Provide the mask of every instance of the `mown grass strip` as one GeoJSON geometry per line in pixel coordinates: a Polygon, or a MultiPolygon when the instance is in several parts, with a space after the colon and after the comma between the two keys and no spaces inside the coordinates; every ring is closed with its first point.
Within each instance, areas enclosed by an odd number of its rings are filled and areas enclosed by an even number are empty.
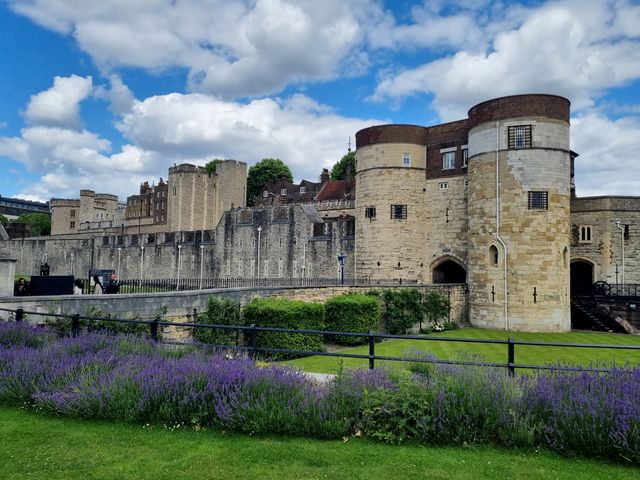
{"type": "Polygon", "coordinates": [[[402,478],[459,479],[564,479],[587,478],[591,480],[610,479],[624,480],[637,478],[637,468],[604,461],[564,458],[547,451],[520,452],[488,447],[463,448],[459,447],[437,448],[410,445],[394,446],[354,438],[328,441],[270,436],[256,437],[205,430],[197,432],[184,428],[175,430],[161,426],[152,427],[42,416],[28,411],[0,407],[0,478],[8,480],[81,478],[86,479],[262,479],[379,479],[402,478]]]}

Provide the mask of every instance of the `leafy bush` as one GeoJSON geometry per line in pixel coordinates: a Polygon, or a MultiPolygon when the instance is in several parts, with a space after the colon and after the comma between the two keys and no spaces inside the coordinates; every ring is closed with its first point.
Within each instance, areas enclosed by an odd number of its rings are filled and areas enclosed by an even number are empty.
{"type": "Polygon", "coordinates": [[[383,324],[387,332],[394,334],[406,334],[408,330],[418,323],[422,321],[423,315],[423,309],[421,292],[417,289],[413,288],[403,288],[401,289],[385,289],[382,293],[383,307],[382,312],[383,324]]]}
{"type": "MultiPolygon", "coordinates": [[[[254,324],[261,327],[272,327],[292,329],[301,329],[322,330],[324,326],[324,305],[317,303],[309,303],[284,299],[271,299],[255,298],[245,306],[244,313],[246,325],[254,324]]],[[[257,344],[258,348],[277,349],[285,349],[307,351],[323,351],[323,339],[322,335],[276,332],[257,332],[257,344]]],[[[293,354],[271,353],[265,351],[263,355],[275,358],[292,358],[293,354]]]]}
{"type": "MultiPolygon", "coordinates": [[[[374,297],[361,294],[348,294],[333,297],[325,302],[325,328],[330,331],[343,332],[359,332],[380,331],[380,305],[378,300],[374,297]]],[[[336,335],[334,338],[336,342],[348,345],[352,345],[362,343],[366,341],[366,337],[356,337],[352,336],[336,335]]]]}
{"type": "MultiPolygon", "coordinates": [[[[205,324],[230,325],[242,325],[240,305],[232,300],[225,298],[210,297],[208,300],[207,310],[197,316],[196,323],[205,324]]],[[[200,342],[227,346],[236,345],[241,334],[239,331],[227,329],[203,328],[194,328],[194,337],[200,342]]]]}

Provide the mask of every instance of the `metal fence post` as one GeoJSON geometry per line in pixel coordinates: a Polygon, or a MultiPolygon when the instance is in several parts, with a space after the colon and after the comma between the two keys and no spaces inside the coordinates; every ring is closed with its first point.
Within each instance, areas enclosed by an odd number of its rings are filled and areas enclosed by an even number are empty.
{"type": "Polygon", "coordinates": [[[18,308],[15,313],[16,313],[15,317],[15,321],[17,322],[21,322],[23,321],[24,311],[22,308],[18,308]]]}
{"type": "Polygon", "coordinates": [[[72,337],[76,338],[79,334],[79,330],[80,324],[79,325],[80,319],[80,318],[79,314],[74,314],[72,317],[72,324],[71,329],[72,333],[72,337]]]}
{"type": "Polygon", "coordinates": [[[157,341],[158,339],[158,319],[154,319],[151,323],[150,325],[150,329],[151,337],[153,341],[157,341]]]}
{"type": "Polygon", "coordinates": [[[251,323],[250,328],[251,328],[250,333],[250,354],[253,359],[257,358],[256,357],[257,351],[256,352],[257,344],[256,325],[251,323]]]}
{"type": "Polygon", "coordinates": [[[514,376],[515,374],[515,366],[514,368],[515,360],[515,347],[514,338],[509,336],[508,341],[508,368],[509,376],[514,376]]]}
{"type": "Polygon", "coordinates": [[[375,339],[374,332],[370,330],[369,335],[369,369],[374,369],[375,367],[375,339]]]}

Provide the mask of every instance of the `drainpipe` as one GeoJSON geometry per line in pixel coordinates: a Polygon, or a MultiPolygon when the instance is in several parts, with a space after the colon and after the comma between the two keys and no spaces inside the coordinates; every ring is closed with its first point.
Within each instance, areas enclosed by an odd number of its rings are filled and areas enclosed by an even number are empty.
{"type": "Polygon", "coordinates": [[[619,220],[616,220],[616,226],[621,232],[621,284],[624,285],[625,281],[625,264],[624,241],[624,228],[619,220]]]}
{"type": "Polygon", "coordinates": [[[502,245],[504,254],[504,276],[503,280],[504,284],[504,327],[506,331],[509,331],[508,305],[508,293],[507,266],[508,250],[506,244],[500,236],[500,200],[499,177],[499,129],[500,123],[496,121],[496,139],[495,162],[496,188],[496,240],[502,245]]]}

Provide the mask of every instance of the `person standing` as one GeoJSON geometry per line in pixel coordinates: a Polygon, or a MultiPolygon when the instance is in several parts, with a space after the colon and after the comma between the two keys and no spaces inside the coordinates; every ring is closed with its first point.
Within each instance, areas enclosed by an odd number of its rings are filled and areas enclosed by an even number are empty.
{"type": "Polygon", "coordinates": [[[23,277],[19,278],[17,283],[14,289],[14,296],[28,296],[30,293],[29,287],[26,285],[26,281],[23,277]]]}
{"type": "Polygon", "coordinates": [[[74,295],[82,295],[83,289],[83,283],[81,279],[76,279],[74,283],[73,292],[74,295]]]}
{"type": "Polygon", "coordinates": [[[101,285],[100,279],[98,275],[94,275],[93,278],[94,282],[94,286],[93,293],[96,294],[102,294],[104,293],[102,283],[101,285]]]}
{"type": "Polygon", "coordinates": [[[117,277],[113,272],[110,277],[110,279],[105,288],[105,292],[103,293],[110,294],[115,294],[119,293],[119,285],[117,277]]]}

